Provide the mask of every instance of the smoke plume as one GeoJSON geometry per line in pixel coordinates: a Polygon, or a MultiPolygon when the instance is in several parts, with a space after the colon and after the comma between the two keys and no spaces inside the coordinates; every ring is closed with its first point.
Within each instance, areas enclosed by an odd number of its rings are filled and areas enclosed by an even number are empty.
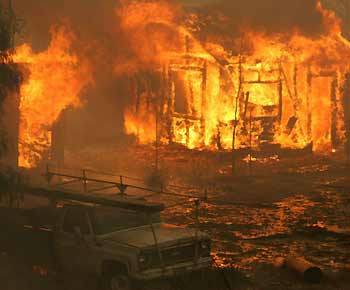
{"type": "Polygon", "coordinates": [[[253,29],[262,30],[267,33],[282,33],[288,31],[297,30],[301,33],[307,36],[315,36],[323,33],[326,29],[322,12],[317,8],[319,0],[295,0],[291,1],[287,0],[252,0],[238,1],[222,0],[218,3],[207,7],[211,12],[215,11],[223,17],[222,19],[226,24],[226,29],[232,33],[238,29],[246,27],[253,29]]]}

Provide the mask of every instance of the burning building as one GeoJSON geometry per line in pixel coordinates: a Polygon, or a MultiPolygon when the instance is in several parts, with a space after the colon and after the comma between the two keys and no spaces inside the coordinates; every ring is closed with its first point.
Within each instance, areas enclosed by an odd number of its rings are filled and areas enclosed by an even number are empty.
{"type": "MultiPolygon", "coordinates": [[[[127,87],[127,105],[124,109],[124,125],[126,134],[135,136],[140,144],[180,144],[186,148],[201,150],[262,149],[266,147],[295,149],[312,148],[316,151],[328,153],[342,147],[345,143],[348,124],[349,65],[347,59],[350,55],[350,43],[342,34],[341,22],[334,13],[322,7],[321,2],[314,0],[305,3],[305,12],[302,16],[271,24],[266,19],[273,18],[266,12],[280,1],[270,0],[263,4],[259,1],[251,0],[259,13],[239,17],[240,11],[233,15],[225,15],[225,10],[232,12],[245,5],[226,1],[121,1],[115,10],[114,19],[122,49],[112,57],[109,66],[114,66],[114,79],[121,76],[127,87]],[[255,24],[245,22],[245,17],[255,24]],[[271,33],[271,27],[278,28],[271,33]]],[[[92,81],[93,76],[89,61],[73,49],[78,41],[72,31],[66,27],[54,26],[51,30],[52,39],[46,51],[36,53],[27,43],[16,48],[12,56],[13,62],[20,65],[23,77],[19,93],[20,97],[19,154],[19,165],[27,168],[36,166],[41,159],[51,159],[61,163],[64,149],[64,112],[68,107],[79,108],[84,90],[92,81]]],[[[93,49],[106,58],[101,46],[109,46],[105,43],[99,42],[92,45],[93,49]]]]}
{"type": "Polygon", "coordinates": [[[137,35],[147,34],[148,44],[133,44],[142,61],[146,58],[142,68],[130,77],[130,96],[135,101],[125,113],[125,127],[128,134],[134,134],[141,143],[149,143],[159,141],[166,144],[179,143],[189,148],[222,150],[234,148],[261,148],[266,145],[274,145],[289,148],[303,148],[311,146],[317,151],[330,152],[344,144],[344,109],[343,95],[348,83],[346,75],[348,69],[349,43],[341,34],[340,22],[332,12],[323,9],[319,2],[315,8],[322,17],[324,31],[316,37],[306,36],[293,28],[288,32],[271,35],[249,29],[243,29],[239,35],[234,39],[215,42],[205,39],[200,30],[191,29],[201,21],[198,15],[191,14],[186,24],[177,24],[172,10],[160,14],[168,17],[153,17],[156,10],[166,10],[167,5],[144,3],[129,5],[124,12],[125,21],[121,23],[126,30],[137,35]],[[154,54],[149,58],[149,53],[153,48],[154,54]],[[132,13],[134,23],[129,22],[132,13]],[[142,14],[137,14],[141,8],[142,14]],[[221,44],[226,41],[226,46],[221,44]]]}

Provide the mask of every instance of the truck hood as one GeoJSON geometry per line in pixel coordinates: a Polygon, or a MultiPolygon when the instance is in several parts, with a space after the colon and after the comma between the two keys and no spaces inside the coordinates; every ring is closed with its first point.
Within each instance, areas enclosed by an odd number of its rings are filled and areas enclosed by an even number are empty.
{"type": "MultiPolygon", "coordinates": [[[[152,230],[150,226],[145,226],[136,228],[125,230],[108,234],[102,237],[103,240],[115,242],[128,245],[139,248],[146,248],[155,246],[155,242],[154,237],[152,230]]],[[[165,247],[177,244],[180,244],[192,241],[196,238],[196,230],[165,224],[155,224],[154,229],[157,239],[158,245],[165,247]]],[[[198,231],[197,234],[197,238],[200,239],[207,238],[207,235],[203,233],[198,231]]]]}

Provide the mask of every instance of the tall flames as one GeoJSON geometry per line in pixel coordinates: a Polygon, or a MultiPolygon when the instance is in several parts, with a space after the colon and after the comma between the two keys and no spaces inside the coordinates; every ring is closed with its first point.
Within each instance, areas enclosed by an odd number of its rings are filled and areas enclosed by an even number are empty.
{"type": "MultiPolygon", "coordinates": [[[[290,148],[303,148],[311,144],[315,150],[329,152],[344,141],[344,125],[342,97],[346,74],[349,70],[350,44],[341,34],[341,24],[334,13],[322,8],[319,2],[315,8],[323,15],[323,33],[317,36],[306,36],[294,27],[286,33],[272,34],[250,28],[241,29],[239,36],[224,33],[219,28],[214,38],[201,30],[202,20],[197,12],[187,12],[173,1],[123,0],[116,11],[119,28],[125,35],[120,55],[115,56],[116,64],[114,70],[117,75],[127,75],[132,104],[125,109],[125,129],[127,134],[135,135],[140,143],[149,144],[156,141],[167,144],[178,143],[192,149],[228,150],[232,148],[247,148],[275,144],[290,148]]],[[[91,66],[74,51],[75,36],[68,28],[55,26],[51,32],[52,38],[47,50],[39,53],[33,52],[30,46],[25,44],[15,50],[12,60],[20,65],[24,79],[20,89],[19,165],[28,168],[36,166],[52,145],[52,128],[66,108],[80,106],[82,92],[92,80],[91,66]]],[[[205,21],[213,21],[213,17],[207,17],[205,21]]]]}
{"type": "Polygon", "coordinates": [[[53,27],[51,31],[52,38],[47,50],[39,53],[34,53],[29,45],[25,44],[17,47],[13,59],[14,62],[19,64],[22,69],[24,77],[24,81],[20,88],[20,117],[19,140],[19,166],[28,168],[36,166],[39,160],[41,160],[51,146],[51,130],[53,125],[59,118],[62,111],[71,106],[76,107],[81,104],[80,97],[83,90],[91,80],[89,65],[79,59],[77,55],[71,52],[72,43],[74,39],[74,34],[65,27],[53,27]]]}
{"type": "MultiPolygon", "coordinates": [[[[190,27],[180,20],[179,13],[185,13],[177,7],[169,6],[168,2],[146,2],[139,1],[126,4],[116,12],[121,18],[121,26],[129,36],[130,45],[139,60],[138,69],[130,69],[130,91],[135,103],[125,111],[125,128],[127,133],[135,135],[141,143],[153,143],[157,137],[164,143],[179,143],[189,148],[230,149],[233,145],[233,136],[236,131],[234,148],[258,147],[267,144],[279,144],[283,147],[294,148],[303,148],[311,144],[315,150],[328,152],[341,143],[344,135],[343,130],[342,86],[345,74],[349,70],[350,44],[341,34],[341,24],[333,12],[323,9],[319,2],[316,7],[322,14],[325,28],[323,34],[316,37],[304,35],[294,28],[287,33],[269,35],[263,32],[244,28],[238,39],[225,40],[230,46],[200,38],[200,32],[192,33],[190,27]]],[[[196,15],[192,15],[191,29],[196,23],[196,15]]]]}

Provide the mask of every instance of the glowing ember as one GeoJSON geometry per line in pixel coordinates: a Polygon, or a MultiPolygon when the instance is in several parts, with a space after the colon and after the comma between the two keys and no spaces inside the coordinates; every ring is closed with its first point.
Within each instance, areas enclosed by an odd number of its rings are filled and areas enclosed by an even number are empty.
{"type": "Polygon", "coordinates": [[[61,112],[70,106],[78,106],[82,103],[79,98],[83,90],[87,85],[91,79],[89,66],[79,60],[78,56],[70,52],[74,35],[64,27],[55,27],[51,29],[52,40],[47,50],[39,53],[34,53],[29,45],[25,44],[17,48],[14,57],[14,62],[22,64],[23,72],[25,78],[20,90],[20,110],[19,155],[19,166],[29,168],[35,166],[39,160],[41,160],[51,145],[51,127],[59,118],[61,112]]]}

